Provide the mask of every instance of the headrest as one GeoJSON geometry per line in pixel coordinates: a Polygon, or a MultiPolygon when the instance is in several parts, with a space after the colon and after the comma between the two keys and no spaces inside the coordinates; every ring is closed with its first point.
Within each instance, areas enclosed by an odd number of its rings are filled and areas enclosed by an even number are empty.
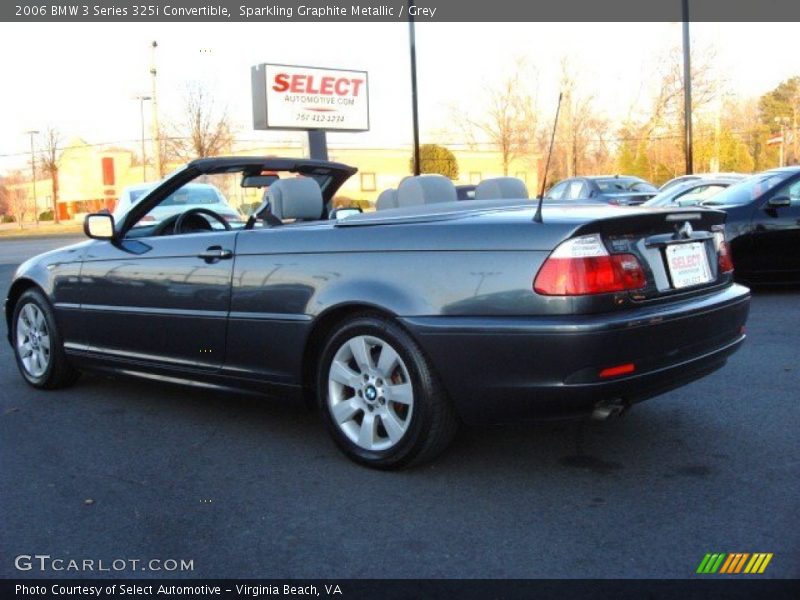
{"type": "Polygon", "coordinates": [[[483,180],[477,186],[475,192],[475,200],[502,199],[529,199],[528,190],[524,182],[518,178],[510,177],[500,177],[483,180]]]}
{"type": "Polygon", "coordinates": [[[323,212],[323,201],[320,187],[314,179],[305,177],[281,179],[271,184],[268,191],[272,214],[280,219],[313,220],[320,219],[323,212]]]}
{"type": "Polygon", "coordinates": [[[455,187],[451,180],[441,175],[431,174],[404,178],[399,185],[397,191],[397,203],[399,207],[415,206],[445,202],[454,202],[458,199],[455,187]]]}
{"type": "Polygon", "coordinates": [[[395,208],[399,207],[398,206],[397,190],[391,188],[383,191],[378,197],[376,201],[376,210],[381,210],[395,208]]]}

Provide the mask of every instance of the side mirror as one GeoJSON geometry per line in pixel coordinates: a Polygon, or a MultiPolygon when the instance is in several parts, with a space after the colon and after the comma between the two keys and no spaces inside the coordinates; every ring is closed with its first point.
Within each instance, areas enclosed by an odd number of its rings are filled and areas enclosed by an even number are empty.
{"type": "Polygon", "coordinates": [[[84,232],[87,237],[94,239],[108,240],[113,238],[115,233],[114,226],[114,220],[113,215],[101,213],[94,213],[86,216],[84,222],[84,232]]]}
{"type": "Polygon", "coordinates": [[[778,196],[770,198],[767,203],[770,208],[790,207],[791,203],[791,199],[787,196],[781,196],[778,196]]]}
{"type": "Polygon", "coordinates": [[[337,208],[333,210],[329,213],[329,220],[340,220],[356,214],[362,213],[364,211],[359,207],[354,207],[343,207],[337,208]]]}

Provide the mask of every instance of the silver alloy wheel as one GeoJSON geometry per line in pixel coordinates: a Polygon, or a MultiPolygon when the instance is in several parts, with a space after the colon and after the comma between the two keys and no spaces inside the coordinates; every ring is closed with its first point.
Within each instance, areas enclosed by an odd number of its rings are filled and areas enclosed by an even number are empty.
{"type": "Polygon", "coordinates": [[[406,432],[411,422],[414,401],[413,388],[407,367],[397,351],[385,341],[373,336],[364,335],[351,338],[340,347],[333,358],[328,375],[328,404],[333,420],[344,434],[354,443],[364,449],[374,451],[386,450],[397,444],[406,432]]]}
{"type": "Polygon", "coordinates": [[[17,335],[16,345],[17,351],[26,372],[33,377],[41,377],[46,371],[50,363],[51,351],[51,342],[46,320],[42,311],[36,304],[28,302],[20,311],[17,319],[16,330],[17,335]]]}

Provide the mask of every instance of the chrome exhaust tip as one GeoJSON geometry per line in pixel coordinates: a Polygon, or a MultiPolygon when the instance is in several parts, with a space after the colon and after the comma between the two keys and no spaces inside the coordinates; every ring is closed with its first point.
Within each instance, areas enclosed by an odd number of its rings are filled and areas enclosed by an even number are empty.
{"type": "Polygon", "coordinates": [[[602,400],[595,404],[591,417],[594,420],[606,420],[612,417],[618,417],[626,410],[627,405],[620,397],[608,400],[602,400]]]}

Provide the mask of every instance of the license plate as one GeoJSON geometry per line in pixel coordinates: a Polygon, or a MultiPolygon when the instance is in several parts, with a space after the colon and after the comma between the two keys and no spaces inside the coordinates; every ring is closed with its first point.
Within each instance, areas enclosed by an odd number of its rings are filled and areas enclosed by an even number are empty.
{"type": "Polygon", "coordinates": [[[669,245],[666,249],[666,254],[668,266],[674,288],[678,289],[697,285],[709,282],[712,278],[704,243],[685,243],[669,245]]]}

